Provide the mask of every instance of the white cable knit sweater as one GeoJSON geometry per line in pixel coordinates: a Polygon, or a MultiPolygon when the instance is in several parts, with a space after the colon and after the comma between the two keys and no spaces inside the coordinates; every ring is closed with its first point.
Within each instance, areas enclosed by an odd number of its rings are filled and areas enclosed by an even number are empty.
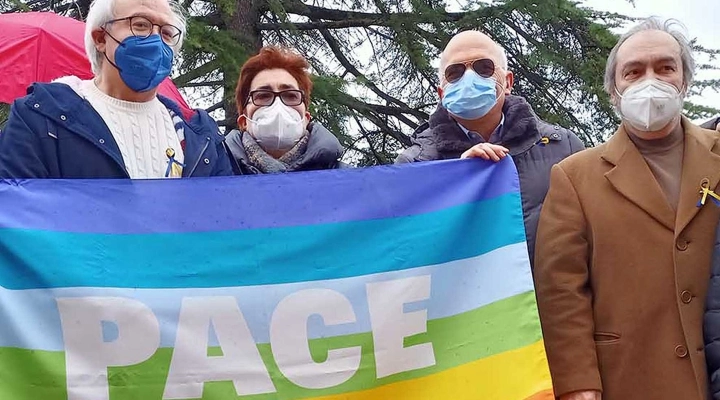
{"type": "Polygon", "coordinates": [[[182,163],[184,158],[179,138],[170,113],[164,105],[156,98],[148,102],[141,103],[124,101],[111,97],[99,90],[93,80],[83,81],[67,81],[63,79],[58,81],[68,84],[81,96],[87,100],[103,119],[116,141],[130,177],[134,179],[159,178],[164,178],[168,164],[167,149],[171,148],[175,150],[175,159],[182,163]]]}

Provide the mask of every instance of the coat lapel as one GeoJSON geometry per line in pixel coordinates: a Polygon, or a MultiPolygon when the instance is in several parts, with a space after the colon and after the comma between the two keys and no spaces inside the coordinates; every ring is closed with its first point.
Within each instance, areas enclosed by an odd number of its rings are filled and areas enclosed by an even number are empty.
{"type": "Polygon", "coordinates": [[[621,126],[619,129],[607,143],[607,148],[601,157],[615,166],[605,176],[614,188],[621,194],[669,229],[673,230],[675,226],[675,212],[670,205],[644,159],[621,126]]]}
{"type": "MultiPolygon", "coordinates": [[[[716,190],[720,177],[720,155],[714,152],[720,149],[713,149],[717,141],[717,136],[694,125],[684,117],[682,122],[685,133],[685,145],[683,159],[683,166],[681,182],[681,189],[675,228],[676,235],[680,234],[701,209],[698,205],[701,186],[705,182],[711,190],[716,190]]],[[[712,200],[708,198],[704,207],[715,207],[712,200]]]]}

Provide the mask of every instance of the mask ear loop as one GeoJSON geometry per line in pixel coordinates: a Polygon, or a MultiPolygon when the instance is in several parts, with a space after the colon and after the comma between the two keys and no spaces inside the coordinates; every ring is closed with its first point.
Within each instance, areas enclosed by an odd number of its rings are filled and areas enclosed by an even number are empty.
{"type": "Polygon", "coordinates": [[[617,96],[621,99],[623,98],[623,96],[619,91],[617,88],[617,86],[615,86],[614,89],[617,96]]]}
{"type": "MultiPolygon", "coordinates": [[[[125,44],[119,41],[110,34],[104,27],[99,28],[101,29],[120,46],[125,46],[125,44]]],[[[111,61],[107,55],[106,51],[102,52],[107,61],[120,72],[122,72],[122,70],[115,63],[111,61]]]]}

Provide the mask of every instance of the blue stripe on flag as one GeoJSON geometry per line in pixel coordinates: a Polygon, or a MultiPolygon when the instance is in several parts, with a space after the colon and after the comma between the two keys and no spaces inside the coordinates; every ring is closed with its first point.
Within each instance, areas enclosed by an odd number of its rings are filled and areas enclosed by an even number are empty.
{"type": "Polygon", "coordinates": [[[509,193],[519,193],[519,185],[514,165],[508,158],[496,164],[479,160],[458,160],[340,171],[320,171],[267,176],[226,177],[155,181],[107,180],[0,180],[0,210],[13,211],[0,213],[0,228],[34,229],[67,232],[135,234],[140,233],[162,233],[199,232],[284,227],[401,217],[432,212],[455,206],[493,198],[509,193]]]}

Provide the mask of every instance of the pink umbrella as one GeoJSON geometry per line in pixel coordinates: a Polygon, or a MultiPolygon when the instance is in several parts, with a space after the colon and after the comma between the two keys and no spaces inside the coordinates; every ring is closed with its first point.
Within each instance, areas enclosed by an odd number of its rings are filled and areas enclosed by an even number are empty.
{"type": "MultiPolygon", "coordinates": [[[[49,12],[28,12],[0,14],[0,82],[0,102],[10,103],[17,98],[25,95],[27,87],[34,82],[49,82],[63,76],[74,75],[82,79],[89,79],[93,77],[84,47],[84,35],[85,23],[49,12]]],[[[159,85],[159,93],[175,101],[181,108],[184,114],[193,112],[170,79],[168,78],[159,85]]]]}

